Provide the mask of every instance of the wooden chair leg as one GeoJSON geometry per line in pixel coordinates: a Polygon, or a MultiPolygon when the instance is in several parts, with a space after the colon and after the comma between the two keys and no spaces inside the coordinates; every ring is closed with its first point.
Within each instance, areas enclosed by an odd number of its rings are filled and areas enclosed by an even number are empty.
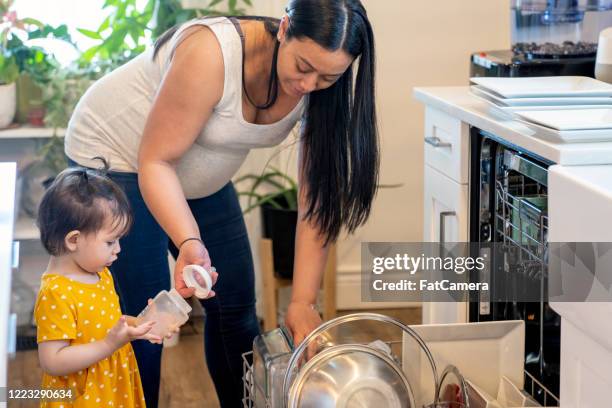
{"type": "Polygon", "coordinates": [[[268,239],[261,239],[260,244],[260,256],[262,269],[264,314],[264,331],[269,331],[275,329],[277,326],[277,298],[274,271],[272,245],[272,241],[268,239]]]}
{"type": "Polygon", "coordinates": [[[336,272],[337,268],[336,261],[336,246],[332,245],[329,249],[328,254],[328,258],[323,279],[323,320],[326,321],[332,319],[336,316],[336,272]]]}

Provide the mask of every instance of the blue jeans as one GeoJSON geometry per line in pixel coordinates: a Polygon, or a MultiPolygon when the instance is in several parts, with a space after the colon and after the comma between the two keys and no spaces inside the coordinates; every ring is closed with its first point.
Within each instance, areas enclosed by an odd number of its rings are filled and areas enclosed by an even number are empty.
{"type": "MultiPolygon", "coordinates": [[[[233,184],[229,183],[214,195],[199,199],[188,200],[188,204],[197,222],[212,262],[219,273],[218,281],[214,287],[217,296],[200,302],[205,310],[205,332],[204,339],[206,362],[222,407],[242,407],[243,384],[241,354],[251,350],[254,337],[260,333],[255,310],[254,271],[251,251],[242,213],[233,184]]],[[[176,259],[178,251],[148,210],[138,187],[137,174],[110,172],[109,177],[124,189],[132,208],[134,223],[129,233],[120,240],[121,252],[111,268],[124,313],[136,316],[158,292],[170,289],[170,273],[167,258],[168,249],[176,259]]],[[[142,340],[132,342],[138,364],[145,395],[147,407],[157,407],[159,390],[162,347],[142,340]]]]}

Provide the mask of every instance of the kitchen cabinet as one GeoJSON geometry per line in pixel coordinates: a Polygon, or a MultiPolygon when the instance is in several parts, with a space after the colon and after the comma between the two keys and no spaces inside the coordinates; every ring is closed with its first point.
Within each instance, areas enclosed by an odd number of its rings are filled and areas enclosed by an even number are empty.
{"type": "MultiPolygon", "coordinates": [[[[551,302],[551,307],[562,316],[561,393],[563,407],[599,407],[610,406],[610,397],[607,391],[612,389],[612,379],[610,372],[612,361],[612,302],[551,302]]],[[[552,166],[549,173],[549,214],[551,218],[549,238],[551,242],[612,242],[612,231],[608,222],[612,217],[612,166],[580,166],[572,167],[552,166]],[[566,197],[579,197],[580,209],[576,208],[575,201],[566,197]]]]}
{"type": "MultiPolygon", "coordinates": [[[[0,130],[0,163],[0,172],[0,206],[3,210],[0,219],[3,240],[0,244],[1,279],[0,288],[0,387],[4,386],[15,381],[7,371],[7,345],[11,352],[15,352],[35,347],[35,329],[33,325],[33,312],[36,294],[39,288],[41,275],[47,266],[49,258],[41,243],[38,229],[33,218],[27,214],[32,212],[22,210],[24,203],[28,201],[30,210],[37,205],[35,196],[40,196],[42,189],[37,180],[28,180],[26,168],[38,156],[40,148],[56,133],[53,129],[30,127],[24,127],[0,130]],[[12,206],[10,211],[3,209],[8,205],[12,206]],[[7,268],[5,264],[10,260],[11,265],[7,268]],[[13,169],[8,174],[7,165],[13,169]],[[26,185],[31,186],[32,190],[27,189],[26,185]],[[13,245],[12,240],[17,244],[13,245]]],[[[58,130],[57,135],[61,137],[64,130],[58,130]]]]}
{"type": "MultiPolygon", "coordinates": [[[[426,105],[425,137],[438,137],[437,150],[425,146],[425,222],[424,241],[435,241],[456,239],[463,241],[482,233],[477,219],[479,212],[470,210],[470,198],[475,202],[481,199],[483,192],[471,187],[481,174],[469,174],[473,171],[482,173],[481,151],[470,145],[487,138],[502,146],[517,157],[528,157],[547,168],[542,184],[547,187],[547,219],[548,231],[547,242],[612,242],[612,234],[607,221],[612,215],[612,142],[554,143],[539,137],[537,131],[522,123],[498,116],[491,112],[487,103],[471,95],[468,87],[415,88],[414,96],[426,105]],[[444,216],[445,224],[440,223],[440,212],[454,212],[459,216],[444,216]],[[443,151],[445,141],[457,148],[443,151]],[[465,128],[471,136],[464,140],[465,128]],[[444,224],[444,234],[439,233],[444,224]]],[[[569,408],[610,406],[608,390],[612,387],[612,380],[609,374],[612,361],[612,303],[596,302],[555,302],[551,297],[550,306],[560,317],[560,335],[549,332],[543,333],[544,344],[560,343],[560,368],[556,374],[560,406],[569,408]]],[[[423,305],[423,323],[443,323],[462,315],[443,303],[425,303],[423,305]]],[[[550,373],[546,383],[554,383],[550,373]]],[[[546,297],[540,300],[541,304],[547,303],[546,297]]],[[[538,330],[547,327],[540,323],[538,330]]],[[[525,389],[530,389],[530,384],[526,382],[525,389]]]]}
{"type": "Polygon", "coordinates": [[[430,107],[426,107],[425,114],[425,127],[424,136],[425,148],[424,155],[426,164],[436,169],[459,184],[468,184],[468,178],[469,128],[468,124],[437,109],[430,107]]]}
{"type": "MultiPolygon", "coordinates": [[[[16,332],[15,319],[10,314],[10,297],[12,269],[15,263],[16,247],[13,242],[14,204],[16,172],[16,163],[0,163],[0,278],[0,388],[7,386],[7,360],[10,354],[15,353],[15,340],[16,332]]],[[[0,402],[0,406],[6,403],[0,402]]]]}
{"type": "MultiPolygon", "coordinates": [[[[469,125],[437,109],[427,107],[425,113],[425,130],[424,134],[425,148],[424,193],[424,242],[468,242],[468,163],[469,141],[469,125]]],[[[428,299],[427,294],[423,294],[422,313],[422,320],[424,324],[459,323],[467,322],[467,304],[460,302],[438,302],[434,304],[428,299]]]]}
{"type": "Polygon", "coordinates": [[[424,212],[424,242],[468,242],[468,185],[457,183],[430,166],[425,165],[425,181],[424,192],[425,201],[424,212]]]}

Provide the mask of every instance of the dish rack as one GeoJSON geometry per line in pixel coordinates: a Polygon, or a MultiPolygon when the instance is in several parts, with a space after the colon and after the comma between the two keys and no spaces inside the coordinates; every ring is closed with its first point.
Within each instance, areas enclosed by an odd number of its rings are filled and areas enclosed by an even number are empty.
{"type": "MultiPolygon", "coordinates": [[[[264,392],[253,380],[253,368],[251,362],[253,358],[253,353],[254,352],[250,351],[242,354],[243,366],[243,395],[242,402],[244,408],[255,408],[254,391],[255,387],[258,387],[260,392],[264,392]]],[[[269,403],[266,403],[266,408],[269,408],[269,403]]]]}
{"type": "MultiPolygon", "coordinates": [[[[266,400],[264,407],[257,407],[255,399],[255,387],[258,387],[258,392],[261,396],[264,390],[253,380],[253,368],[252,364],[253,352],[251,351],[242,354],[243,366],[243,399],[242,397],[243,408],[273,408],[270,402],[266,400]]],[[[544,395],[544,403],[543,407],[552,407],[559,406],[559,399],[533,376],[529,372],[525,371],[525,376],[524,391],[534,398],[538,395],[544,395]],[[549,405],[550,402],[555,405],[549,405]]],[[[392,349],[401,345],[401,341],[392,341],[386,342],[392,349]]]]}
{"type": "MultiPolygon", "coordinates": [[[[259,395],[264,395],[264,390],[253,380],[253,367],[252,363],[253,357],[253,352],[250,351],[242,354],[243,368],[243,395],[242,402],[244,408],[273,408],[271,403],[267,399],[265,402],[265,407],[260,407],[256,405],[255,396],[255,388],[257,387],[259,395]]],[[[402,341],[387,341],[385,342],[391,349],[395,349],[401,347],[402,341]]]]}
{"type": "Polygon", "coordinates": [[[524,389],[534,400],[539,395],[543,396],[543,407],[560,407],[560,399],[556,396],[549,390],[531,374],[526,370],[524,371],[525,377],[524,389]],[[550,406],[549,403],[555,404],[550,406]]]}
{"type": "Polygon", "coordinates": [[[548,231],[548,216],[546,210],[524,197],[526,189],[525,176],[514,176],[521,180],[518,185],[513,185],[514,195],[500,181],[496,181],[496,209],[495,213],[497,234],[502,240],[506,252],[512,259],[508,260],[508,264],[516,265],[520,272],[532,278],[544,278],[548,262],[548,245],[547,241],[548,231]]]}
{"type": "MultiPolygon", "coordinates": [[[[523,159],[506,151],[503,154],[505,167],[495,182],[495,205],[494,226],[497,239],[503,245],[504,261],[503,270],[513,276],[523,278],[528,282],[538,282],[540,290],[539,316],[540,320],[540,356],[543,356],[543,319],[547,294],[548,252],[548,229],[549,221],[547,209],[547,177],[545,171],[537,166],[527,162],[523,159]],[[517,160],[523,161],[517,164],[517,160]]],[[[526,369],[524,373],[524,390],[544,406],[559,406],[560,399],[526,369]]],[[[540,371],[544,372],[544,358],[538,362],[540,371]]]]}

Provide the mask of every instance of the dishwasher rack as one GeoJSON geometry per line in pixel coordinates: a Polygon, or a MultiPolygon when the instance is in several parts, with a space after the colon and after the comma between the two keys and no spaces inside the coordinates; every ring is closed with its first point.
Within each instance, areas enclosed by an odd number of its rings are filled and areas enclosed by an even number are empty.
{"type": "MultiPolygon", "coordinates": [[[[242,354],[243,368],[243,399],[242,397],[243,408],[279,408],[274,406],[269,400],[261,401],[265,406],[258,405],[259,402],[255,400],[255,395],[265,395],[264,391],[258,383],[254,379],[253,367],[252,363],[253,359],[253,352],[251,351],[242,354]]],[[[395,340],[393,341],[384,341],[391,349],[402,348],[402,341],[395,340]]]]}
{"type": "MultiPolygon", "coordinates": [[[[242,397],[243,408],[276,408],[268,400],[264,401],[264,406],[258,406],[255,400],[255,394],[263,395],[263,389],[253,380],[253,368],[252,364],[253,352],[249,351],[242,355],[243,365],[243,399],[242,397]],[[254,392],[256,387],[258,392],[254,392]]],[[[543,407],[552,407],[559,406],[559,399],[549,390],[533,376],[525,370],[525,378],[524,389],[526,393],[535,398],[538,395],[543,395],[543,407]],[[548,405],[550,401],[556,405],[548,405]]],[[[387,342],[388,345],[393,346],[401,345],[399,341],[387,342]]]]}
{"type": "MultiPolygon", "coordinates": [[[[545,373],[544,322],[547,292],[548,254],[549,249],[548,238],[548,170],[520,153],[499,145],[496,156],[496,173],[494,179],[494,215],[492,221],[495,241],[501,243],[503,253],[502,270],[511,291],[524,291],[526,287],[535,287],[539,301],[537,318],[539,343],[537,369],[540,374],[545,373]]],[[[525,368],[525,390],[535,399],[545,406],[559,406],[559,398],[525,368]]],[[[520,308],[516,300],[511,307],[520,308]]]]}
{"type": "MultiPolygon", "coordinates": [[[[517,193],[513,194],[500,181],[496,181],[496,207],[495,218],[496,232],[501,239],[509,255],[513,258],[511,263],[519,266],[523,273],[530,277],[544,277],[548,262],[548,245],[547,241],[548,231],[548,219],[547,212],[542,208],[537,206],[517,193]]],[[[520,176],[522,191],[524,195],[525,187],[524,176],[520,176]]]]}

